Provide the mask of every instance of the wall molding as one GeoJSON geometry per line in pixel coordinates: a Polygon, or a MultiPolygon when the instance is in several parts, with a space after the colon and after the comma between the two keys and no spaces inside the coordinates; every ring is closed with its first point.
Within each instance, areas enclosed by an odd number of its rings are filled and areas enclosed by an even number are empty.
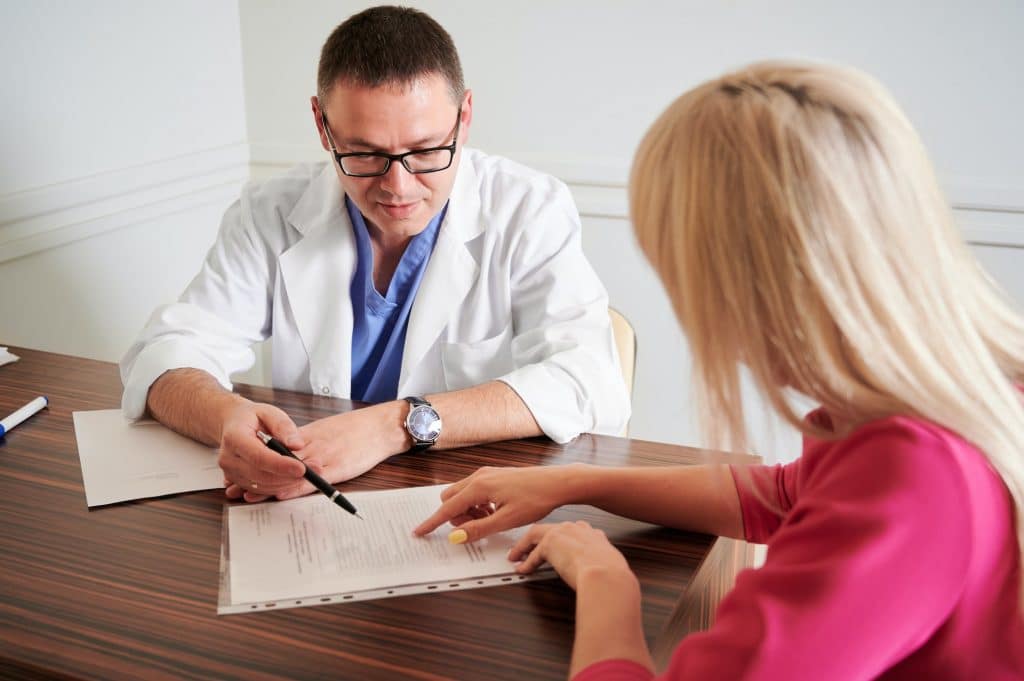
{"type": "MultiPolygon", "coordinates": [[[[976,244],[1024,248],[1024,181],[1016,183],[999,179],[969,178],[955,178],[949,183],[955,214],[967,241],[976,244]]],[[[594,157],[560,158],[543,153],[502,154],[559,178],[568,184],[582,217],[629,220],[627,190],[629,160],[610,157],[594,157]]],[[[312,145],[254,144],[249,148],[254,178],[266,177],[301,162],[318,162],[330,158],[321,150],[312,145]]]]}
{"type": "MultiPolygon", "coordinates": [[[[0,196],[0,263],[9,260],[135,224],[206,205],[227,205],[237,197],[241,185],[250,179],[261,179],[299,163],[324,161],[329,157],[312,145],[282,145],[237,143],[11,194],[0,196]]],[[[1024,187],[1005,181],[958,178],[951,183],[955,214],[967,241],[976,244],[1024,248],[1024,187]]],[[[562,179],[569,186],[582,217],[628,220],[627,182],[629,162],[624,159],[601,157],[556,158],[550,155],[524,153],[507,156],[562,179]]]]}
{"type": "Polygon", "coordinates": [[[250,177],[249,146],[242,142],[147,163],[7,195],[0,197],[0,262],[6,261],[135,224],[202,206],[220,203],[225,206],[237,197],[240,186],[250,177]]]}

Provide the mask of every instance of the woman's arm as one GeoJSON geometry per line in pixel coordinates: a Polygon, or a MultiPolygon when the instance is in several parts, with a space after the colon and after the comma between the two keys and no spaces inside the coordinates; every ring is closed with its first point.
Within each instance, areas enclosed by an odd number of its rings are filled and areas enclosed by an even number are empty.
{"type": "Polygon", "coordinates": [[[630,468],[616,468],[573,464],[559,467],[483,468],[442,492],[442,506],[414,530],[417,535],[427,534],[446,522],[456,524],[465,534],[455,535],[462,541],[474,541],[494,533],[540,520],[557,507],[568,504],[590,504],[619,515],[674,528],[742,538],[743,526],[738,495],[728,466],[719,465],[630,468]]]}
{"type": "Polygon", "coordinates": [[[695,466],[609,468],[586,466],[580,471],[581,478],[578,482],[579,496],[573,503],[589,504],[618,515],[673,528],[743,539],[743,527],[739,499],[729,467],[725,465],[701,465],[695,466]]]}

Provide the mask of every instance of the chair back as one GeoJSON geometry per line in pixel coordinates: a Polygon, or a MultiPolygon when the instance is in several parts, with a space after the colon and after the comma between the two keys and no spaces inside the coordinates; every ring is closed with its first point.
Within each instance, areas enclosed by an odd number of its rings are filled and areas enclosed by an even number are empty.
{"type": "MultiPolygon", "coordinates": [[[[609,315],[614,339],[618,354],[621,372],[631,399],[633,394],[637,348],[636,334],[631,324],[622,314],[613,308],[609,307],[609,315]]],[[[628,436],[628,423],[620,435],[624,437],[628,436]]]]}

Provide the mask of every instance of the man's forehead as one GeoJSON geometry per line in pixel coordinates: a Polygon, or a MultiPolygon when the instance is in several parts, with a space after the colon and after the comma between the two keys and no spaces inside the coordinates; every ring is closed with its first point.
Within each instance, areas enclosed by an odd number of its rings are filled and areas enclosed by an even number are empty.
{"type": "Polygon", "coordinates": [[[445,78],[439,74],[425,74],[412,79],[388,82],[376,85],[368,85],[339,78],[327,94],[326,106],[329,110],[359,107],[371,108],[375,105],[387,106],[399,103],[444,109],[459,103],[452,100],[451,91],[445,78]]]}
{"type": "Polygon", "coordinates": [[[428,82],[402,86],[363,87],[348,85],[337,87],[329,93],[325,111],[329,123],[339,142],[382,149],[419,146],[429,143],[441,143],[454,124],[457,105],[453,103],[446,88],[438,88],[428,82]]]}

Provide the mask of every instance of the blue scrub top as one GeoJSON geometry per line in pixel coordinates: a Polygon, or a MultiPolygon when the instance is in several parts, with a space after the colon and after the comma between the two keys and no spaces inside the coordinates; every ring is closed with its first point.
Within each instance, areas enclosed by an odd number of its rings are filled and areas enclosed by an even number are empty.
{"type": "Polygon", "coordinates": [[[423,231],[411,239],[404,252],[385,294],[381,295],[375,288],[373,281],[373,254],[369,234],[364,217],[346,195],[345,203],[352,222],[357,248],[357,267],[349,290],[353,312],[351,399],[371,402],[381,402],[396,399],[409,315],[447,209],[447,203],[438,215],[434,217],[423,231]]]}

